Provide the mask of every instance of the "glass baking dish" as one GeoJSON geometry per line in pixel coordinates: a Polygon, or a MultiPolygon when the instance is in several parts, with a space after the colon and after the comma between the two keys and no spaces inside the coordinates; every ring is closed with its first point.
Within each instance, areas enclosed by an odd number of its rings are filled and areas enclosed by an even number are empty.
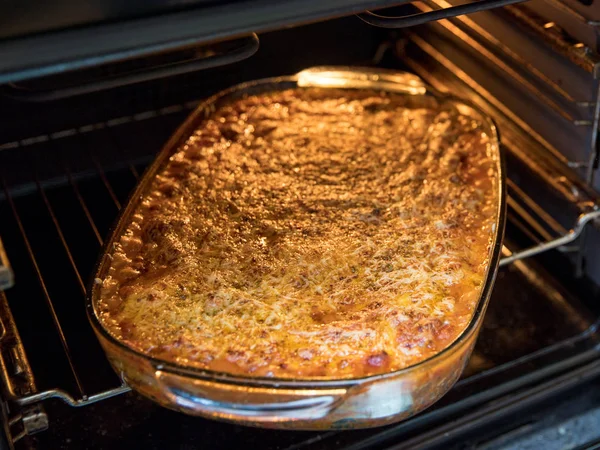
{"type": "Polygon", "coordinates": [[[405,419],[425,409],[444,395],[459,378],[473,349],[491,293],[500,258],[505,220],[505,174],[497,130],[492,120],[471,104],[455,97],[436,93],[417,77],[408,73],[375,69],[339,67],[319,67],[305,70],[294,76],[264,79],[238,85],[213,96],[201,104],[171,138],[148,169],[123,210],[98,262],[86,301],[89,320],[113,368],[132,389],[164,406],[184,413],[260,427],[293,429],[362,428],[384,425],[405,419]],[[94,280],[103,278],[109,267],[108,249],[119,239],[144,192],[154,177],[177,149],[217,108],[240,96],[304,87],[386,90],[411,97],[411,103],[454,109],[481,122],[491,140],[491,148],[498,172],[498,213],[493,244],[490,248],[489,265],[480,298],[471,320],[460,336],[444,350],[417,364],[397,371],[360,378],[319,380],[311,379],[286,379],[237,376],[189,367],[154,358],[130,348],[110,334],[98,319],[96,305],[100,295],[100,287],[94,280]]]}

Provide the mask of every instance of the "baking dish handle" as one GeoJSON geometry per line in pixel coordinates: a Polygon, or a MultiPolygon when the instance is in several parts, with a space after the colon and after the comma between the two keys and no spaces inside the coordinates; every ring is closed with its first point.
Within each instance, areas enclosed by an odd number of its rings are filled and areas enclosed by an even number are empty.
{"type": "Polygon", "coordinates": [[[401,93],[415,95],[424,95],[427,91],[426,85],[421,78],[413,74],[407,72],[364,67],[354,67],[320,66],[301,71],[296,76],[298,86],[305,87],[330,87],[365,89],[381,89],[401,93]]]}
{"type": "Polygon", "coordinates": [[[267,387],[255,387],[222,382],[199,379],[188,375],[175,373],[163,368],[155,371],[155,378],[173,403],[182,406],[188,411],[192,410],[201,415],[217,416],[229,420],[251,420],[265,423],[279,421],[284,417],[289,420],[296,420],[315,419],[327,416],[338,406],[347,393],[347,389],[298,389],[267,387]]]}

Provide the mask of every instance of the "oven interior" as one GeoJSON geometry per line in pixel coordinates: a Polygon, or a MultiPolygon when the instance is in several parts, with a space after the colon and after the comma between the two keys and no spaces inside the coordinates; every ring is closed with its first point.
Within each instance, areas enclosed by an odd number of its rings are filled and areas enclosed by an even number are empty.
{"type": "MultiPolygon", "coordinates": [[[[0,233],[5,253],[0,279],[13,286],[0,292],[0,376],[5,399],[2,403],[4,439],[0,448],[199,448],[209,441],[212,448],[235,448],[246,444],[268,449],[386,448],[451,447],[466,433],[494,428],[477,442],[485,442],[518,426],[504,418],[525,415],[527,409],[599,376],[598,339],[600,264],[600,237],[594,220],[598,217],[597,140],[600,105],[595,8],[576,0],[533,0],[527,3],[397,30],[373,27],[353,16],[259,34],[260,48],[256,51],[253,36],[32,79],[14,81],[0,86],[0,233]],[[489,113],[499,126],[508,172],[508,218],[503,261],[476,349],[459,383],[438,404],[408,421],[382,428],[358,431],[297,432],[253,429],[195,418],[168,411],[129,391],[110,368],[86,319],[84,293],[103,241],[127,197],[153,156],[202,98],[241,81],[293,73],[315,65],[373,66],[414,72],[434,88],[468,98],[489,113]],[[173,76],[172,63],[213,57],[223,54],[235,57],[185,71],[173,76]],[[157,80],[142,76],[157,67],[164,69],[157,80]],[[135,83],[121,83],[123,72],[138,78],[135,83]]],[[[385,11],[390,15],[449,8],[445,0],[385,11]]]]}

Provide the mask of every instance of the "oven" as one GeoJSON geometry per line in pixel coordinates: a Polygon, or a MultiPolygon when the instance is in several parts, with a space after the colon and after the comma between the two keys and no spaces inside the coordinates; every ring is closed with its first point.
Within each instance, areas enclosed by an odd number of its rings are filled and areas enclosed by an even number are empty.
{"type": "Polygon", "coordinates": [[[50,9],[34,0],[0,5],[0,365],[2,449],[224,448],[306,449],[427,448],[593,448],[599,438],[600,318],[600,197],[598,130],[600,119],[600,59],[598,52],[600,10],[593,0],[481,0],[475,4],[434,0],[397,6],[398,1],[174,1],[127,2],[127,6],[99,0],[76,7],[69,2],[54,2],[50,9]],[[86,318],[84,297],[97,256],[119,211],[154,155],[202,98],[241,81],[290,74],[317,65],[369,66],[413,72],[435,89],[468,99],[496,120],[506,156],[508,217],[501,266],[476,348],[461,379],[443,399],[419,415],[396,425],[357,431],[278,431],[244,427],[182,415],[165,409],[133,393],[111,369],[86,318]]]}

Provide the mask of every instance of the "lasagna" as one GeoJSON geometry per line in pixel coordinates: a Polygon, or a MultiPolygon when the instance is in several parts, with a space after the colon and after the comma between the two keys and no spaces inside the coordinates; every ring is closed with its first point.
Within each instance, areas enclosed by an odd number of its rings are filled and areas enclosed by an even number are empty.
{"type": "Polygon", "coordinates": [[[304,88],[245,96],[231,101],[211,114],[162,166],[140,199],[121,236],[109,250],[110,266],[103,279],[94,280],[101,285],[96,310],[103,327],[124,344],[149,356],[186,366],[244,376],[291,378],[355,378],[407,368],[440,352],[458,338],[469,323],[478,304],[486,278],[498,217],[499,177],[495,143],[482,124],[452,108],[441,108],[435,102],[417,102],[409,96],[375,91],[304,88]]]}

